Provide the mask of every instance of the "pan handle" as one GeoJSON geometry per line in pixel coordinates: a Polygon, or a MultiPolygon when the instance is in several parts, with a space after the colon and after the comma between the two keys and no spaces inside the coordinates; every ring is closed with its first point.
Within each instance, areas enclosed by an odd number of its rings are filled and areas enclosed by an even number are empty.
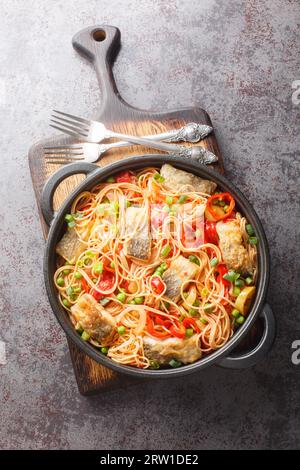
{"type": "Polygon", "coordinates": [[[114,78],[112,70],[113,63],[120,47],[120,32],[118,28],[110,25],[94,25],[86,28],[80,31],[73,37],[72,42],[74,49],[92,63],[95,67],[102,95],[101,99],[102,109],[101,114],[106,114],[106,109],[110,117],[109,111],[112,107],[112,102],[117,102],[119,108],[124,103],[118,91],[114,78]]]}
{"type": "Polygon", "coordinates": [[[262,310],[261,316],[263,317],[264,323],[264,330],[263,335],[258,345],[252,350],[246,353],[241,355],[233,356],[226,357],[221,359],[218,365],[225,368],[238,369],[246,368],[251,367],[255,365],[261,360],[265,357],[271,348],[275,338],[276,334],[276,323],[274,315],[272,310],[269,304],[265,304],[262,310]]]}
{"type": "Polygon", "coordinates": [[[49,227],[55,216],[53,206],[53,197],[56,189],[63,180],[70,176],[77,174],[83,174],[87,175],[92,172],[100,168],[98,166],[87,162],[79,162],[64,166],[54,173],[47,181],[43,189],[41,196],[41,209],[43,217],[49,227]]]}

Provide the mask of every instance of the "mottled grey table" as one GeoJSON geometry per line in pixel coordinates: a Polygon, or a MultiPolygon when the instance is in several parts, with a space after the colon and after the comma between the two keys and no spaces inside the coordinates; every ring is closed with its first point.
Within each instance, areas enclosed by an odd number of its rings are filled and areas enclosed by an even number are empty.
{"type": "Polygon", "coordinates": [[[299,78],[300,5],[298,0],[113,0],[91,1],[2,0],[0,4],[1,16],[0,41],[1,178],[0,187],[1,214],[0,235],[0,338],[7,344],[7,364],[0,366],[0,448],[127,449],[292,448],[300,445],[299,383],[300,367],[291,364],[291,343],[300,337],[299,319],[296,307],[296,295],[299,284],[296,269],[298,253],[296,248],[299,200],[298,173],[300,105],[292,102],[292,83],[299,78]],[[272,273],[269,297],[278,321],[278,338],[270,357],[251,370],[231,371],[214,367],[195,375],[169,382],[155,382],[91,398],[83,398],[78,394],[65,338],[50,310],[43,285],[42,270],[43,240],[32,189],[26,155],[29,146],[35,141],[51,134],[48,124],[50,110],[55,107],[87,115],[95,113],[101,100],[94,72],[73,50],[70,42],[74,33],[86,26],[99,23],[113,24],[121,29],[123,46],[115,67],[117,84],[124,98],[139,107],[163,109],[199,103],[210,112],[225,159],[228,173],[254,204],[265,225],[272,253],[272,273]]]}

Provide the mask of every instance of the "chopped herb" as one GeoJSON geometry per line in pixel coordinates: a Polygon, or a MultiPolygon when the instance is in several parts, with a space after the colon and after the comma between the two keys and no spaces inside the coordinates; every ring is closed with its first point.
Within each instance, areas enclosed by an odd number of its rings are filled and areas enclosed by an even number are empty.
{"type": "Polygon", "coordinates": [[[182,364],[181,362],[174,359],[172,359],[169,363],[169,364],[172,368],[176,368],[181,366],[182,364]]]}

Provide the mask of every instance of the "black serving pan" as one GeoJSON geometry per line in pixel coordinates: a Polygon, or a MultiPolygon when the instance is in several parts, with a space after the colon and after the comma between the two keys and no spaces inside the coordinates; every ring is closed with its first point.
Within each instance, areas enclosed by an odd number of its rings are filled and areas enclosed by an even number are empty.
{"type": "Polygon", "coordinates": [[[97,362],[116,371],[137,377],[164,378],[179,376],[198,371],[203,368],[214,364],[233,369],[246,368],[254,365],[266,356],[272,345],[275,337],[276,327],[275,319],[272,310],[265,300],[268,287],[270,266],[268,245],[263,227],[254,209],[239,189],[234,186],[228,179],[213,170],[190,159],[175,156],[155,155],[146,155],[122,160],[102,168],[92,164],[83,162],[66,165],[53,174],[45,185],[41,198],[41,207],[44,218],[50,228],[45,251],[44,262],[44,275],[47,292],[52,309],[64,331],[75,344],[97,362]],[[83,191],[88,190],[100,182],[121,171],[130,170],[138,170],[150,166],[160,167],[166,162],[171,164],[178,168],[191,172],[198,176],[214,181],[224,191],[230,192],[235,199],[237,206],[252,225],[259,240],[258,247],[258,261],[259,271],[257,286],[256,298],[244,324],[236,331],[232,337],[221,349],[201,358],[197,362],[174,369],[146,370],[118,364],[110,359],[90,344],[82,340],[72,325],[68,315],[59,302],[53,279],[56,268],[56,256],[55,247],[66,229],[64,217],[70,210],[72,202],[77,195],[83,191]],[[85,174],[86,178],[66,199],[57,213],[53,212],[53,196],[56,188],[64,179],[75,174],[85,174]],[[263,334],[259,344],[249,351],[245,353],[231,355],[230,353],[248,333],[252,325],[259,317],[263,317],[264,325],[263,334]]]}

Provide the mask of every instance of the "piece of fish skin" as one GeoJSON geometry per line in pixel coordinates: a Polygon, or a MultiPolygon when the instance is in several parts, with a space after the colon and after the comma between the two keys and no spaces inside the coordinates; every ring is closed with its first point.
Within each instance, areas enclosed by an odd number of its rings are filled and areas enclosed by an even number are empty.
{"type": "Polygon", "coordinates": [[[163,185],[168,189],[175,191],[181,191],[184,187],[188,185],[193,187],[197,192],[201,192],[207,194],[212,194],[218,185],[212,181],[203,179],[190,173],[183,170],[178,169],[169,164],[166,163],[162,165],[160,172],[164,179],[163,185]]]}
{"type": "Polygon", "coordinates": [[[184,281],[190,280],[195,277],[199,270],[199,266],[180,255],[179,257],[172,261],[169,268],[163,273],[162,278],[165,283],[167,287],[166,291],[164,295],[170,299],[176,302],[180,297],[181,287],[184,281]]]}
{"type": "Polygon", "coordinates": [[[220,221],[216,223],[216,228],[219,239],[219,245],[223,260],[229,269],[236,271],[244,275],[253,273],[253,267],[247,251],[243,244],[243,238],[239,220],[230,220],[232,221],[224,222],[220,221]]]}
{"type": "Polygon", "coordinates": [[[56,252],[70,264],[74,263],[80,255],[86,248],[85,244],[80,241],[74,228],[68,228],[68,229],[62,238],[59,242],[56,247],[56,252]]]}
{"type": "Polygon", "coordinates": [[[96,301],[92,295],[85,292],[71,308],[72,317],[73,317],[76,323],[80,323],[81,327],[94,339],[100,342],[111,335],[116,326],[116,321],[113,316],[109,313],[96,301]]]}
{"type": "Polygon", "coordinates": [[[185,364],[194,362],[200,358],[202,354],[198,343],[198,339],[196,335],[194,335],[187,339],[172,338],[162,339],[158,339],[147,336],[143,337],[144,354],[148,359],[157,361],[160,365],[167,365],[173,358],[185,364]]]}
{"type": "Polygon", "coordinates": [[[150,218],[149,213],[144,220],[143,217],[143,213],[145,210],[145,207],[131,206],[126,209],[126,233],[128,234],[136,225],[138,228],[133,237],[128,240],[125,248],[127,256],[140,260],[145,261],[149,259],[151,255],[151,243],[150,222],[150,218]],[[141,223],[138,222],[141,218],[141,223]]]}

